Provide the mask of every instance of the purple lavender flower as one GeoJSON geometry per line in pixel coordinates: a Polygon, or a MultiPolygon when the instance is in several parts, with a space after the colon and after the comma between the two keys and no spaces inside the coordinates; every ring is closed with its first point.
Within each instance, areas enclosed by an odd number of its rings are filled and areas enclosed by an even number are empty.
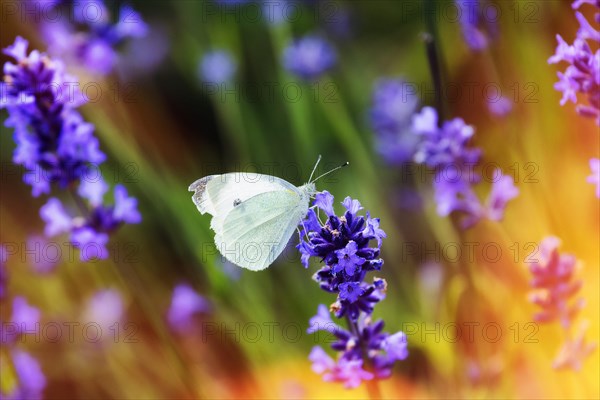
{"type": "Polygon", "coordinates": [[[375,277],[370,284],[364,281],[366,274],[370,271],[381,269],[384,261],[378,258],[382,240],[386,235],[379,225],[379,219],[371,217],[367,211],[367,218],[357,213],[363,209],[359,201],[346,197],[342,204],[346,210],[343,216],[336,216],[333,207],[334,199],[332,195],[325,191],[315,195],[314,205],[327,214],[327,220],[323,225],[319,220],[315,211],[311,208],[303,225],[302,237],[297,247],[301,251],[303,264],[307,267],[310,257],[316,257],[326,264],[313,276],[324,291],[337,294],[337,299],[330,307],[329,312],[325,305],[319,305],[317,314],[311,319],[308,334],[323,330],[335,335],[336,340],[331,347],[340,354],[336,362],[319,347],[315,347],[309,357],[313,364],[313,371],[323,375],[323,380],[343,382],[347,388],[357,387],[362,381],[371,379],[375,376],[381,378],[389,376],[393,362],[407,357],[406,342],[400,344],[399,334],[391,335],[382,332],[384,321],[370,322],[374,305],[385,298],[386,284],[385,280],[375,277]],[[345,330],[332,321],[330,311],[339,318],[346,316],[350,330],[345,330]],[[363,364],[374,368],[374,374],[363,369],[363,364]],[[376,247],[369,246],[373,240],[377,243],[376,247]]]}
{"type": "Polygon", "coordinates": [[[5,126],[14,128],[17,147],[13,156],[13,162],[26,168],[25,182],[32,186],[34,196],[49,192],[51,183],[57,183],[61,188],[65,188],[88,172],[91,164],[101,163],[106,157],[100,151],[98,141],[93,135],[93,126],[84,122],[75,108],[82,102],[81,92],[73,91],[74,96],[66,95],[66,90],[75,80],[65,74],[63,65],[59,62],[55,62],[35,50],[26,56],[27,41],[17,36],[14,44],[5,49],[4,53],[14,58],[18,64],[8,62],[4,65],[5,81],[0,89],[1,94],[0,107],[8,109],[9,117],[5,122],[5,126]]]}
{"type": "Polygon", "coordinates": [[[35,332],[39,330],[40,313],[39,309],[28,304],[27,300],[24,297],[18,296],[13,299],[11,320],[9,324],[2,329],[2,334],[0,338],[0,343],[5,344],[10,344],[15,342],[18,337],[24,334],[35,332]]]}
{"type": "Polygon", "coordinates": [[[50,198],[46,204],[40,209],[40,216],[46,222],[45,235],[51,237],[70,232],[70,243],[75,247],[80,249],[80,259],[85,262],[94,259],[106,259],[108,255],[107,243],[109,238],[109,234],[125,223],[133,224],[141,222],[141,216],[137,208],[137,199],[128,196],[126,189],[121,185],[116,185],[114,189],[114,205],[102,205],[105,188],[102,184],[81,183],[80,192],[84,198],[88,197],[90,208],[89,216],[84,219],[72,217],[64,207],[61,201],[55,198],[50,198]]]}
{"type": "Polygon", "coordinates": [[[489,45],[489,41],[497,36],[497,27],[495,22],[499,15],[494,18],[490,16],[488,21],[487,15],[482,14],[480,0],[454,0],[459,10],[460,22],[462,29],[464,39],[469,48],[474,51],[481,51],[486,49],[489,45]]]}
{"type": "Polygon", "coordinates": [[[110,331],[114,331],[115,327],[122,319],[124,311],[124,302],[121,294],[118,290],[110,288],[97,291],[89,298],[83,311],[81,319],[83,323],[93,323],[100,327],[104,339],[111,339],[110,331]]]}
{"type": "Polygon", "coordinates": [[[419,137],[412,132],[411,117],[414,113],[419,102],[418,98],[404,81],[400,80],[385,79],[377,82],[375,86],[370,114],[371,127],[376,134],[377,149],[387,162],[393,164],[401,164],[411,160],[414,156],[419,142],[419,137]]]}
{"type": "Polygon", "coordinates": [[[15,387],[13,387],[9,393],[2,393],[2,399],[11,400],[18,400],[22,399],[35,400],[41,400],[43,397],[43,391],[46,386],[46,378],[42,370],[38,361],[29,354],[19,349],[12,349],[10,353],[18,382],[15,387]]]}
{"type": "Polygon", "coordinates": [[[283,57],[283,64],[286,70],[306,80],[315,80],[329,69],[333,68],[337,61],[337,56],[333,47],[323,39],[314,35],[307,35],[293,42],[284,50],[283,57]]]}
{"type": "Polygon", "coordinates": [[[483,205],[475,193],[473,186],[481,181],[481,177],[471,168],[478,163],[481,156],[481,150],[469,147],[469,142],[474,134],[474,128],[459,118],[443,122],[440,127],[436,110],[431,107],[424,107],[420,113],[414,115],[412,121],[412,130],[421,137],[417,150],[414,156],[414,161],[434,169],[436,173],[433,184],[435,201],[437,205],[437,211],[440,216],[447,216],[455,212],[461,213],[463,217],[461,222],[462,228],[468,228],[472,226],[485,216],[492,220],[498,221],[502,219],[507,202],[518,195],[518,190],[515,186],[511,177],[503,175],[500,170],[495,171],[496,178],[486,205],[483,205]]]}
{"type": "Polygon", "coordinates": [[[487,217],[492,220],[497,221],[502,220],[507,203],[519,195],[519,189],[514,184],[513,178],[511,176],[502,174],[501,170],[497,169],[494,175],[498,177],[493,183],[493,185],[487,201],[487,217]]]}
{"type": "Polygon", "coordinates": [[[421,137],[421,141],[415,154],[414,159],[416,163],[423,163],[432,168],[443,167],[452,164],[468,164],[473,165],[479,161],[481,152],[477,149],[472,149],[467,146],[469,141],[474,133],[474,128],[466,124],[461,118],[457,118],[444,122],[440,128],[437,124],[438,120],[437,112],[431,107],[424,107],[421,112],[413,117],[412,124],[413,131],[421,137]]]}
{"type": "Polygon", "coordinates": [[[32,270],[40,274],[48,274],[53,272],[61,258],[61,249],[58,243],[49,242],[46,237],[39,235],[31,235],[26,242],[26,253],[28,258],[28,262],[32,270]]]}
{"type": "Polygon", "coordinates": [[[8,110],[9,117],[5,122],[5,126],[14,128],[17,147],[13,156],[14,163],[25,166],[27,171],[23,180],[32,187],[34,196],[50,192],[53,184],[63,190],[70,189],[84,216],[73,217],[58,198],[51,197],[40,210],[40,215],[46,223],[45,234],[49,237],[70,232],[73,245],[82,249],[81,259],[85,261],[95,258],[106,258],[108,254],[105,246],[108,241],[108,234],[124,223],[138,223],[142,220],[137,208],[137,200],[128,196],[125,188],[117,184],[114,190],[115,201],[113,206],[103,205],[103,198],[108,186],[100,176],[92,180],[88,179],[96,165],[104,161],[105,156],[99,149],[99,141],[93,136],[94,125],[85,122],[76,109],[83,102],[81,93],[62,91],[78,81],[65,74],[62,63],[49,59],[46,55],[34,50],[27,55],[28,42],[21,37],[17,37],[14,44],[5,49],[4,53],[16,59],[17,64],[7,62],[4,66],[5,80],[1,89],[0,107],[8,110]]]}
{"type": "Polygon", "coordinates": [[[512,101],[508,98],[504,96],[493,100],[488,100],[488,109],[490,113],[498,117],[503,117],[509,114],[512,110],[513,106],[512,101]]]}
{"type": "Polygon", "coordinates": [[[170,306],[167,315],[168,322],[172,329],[179,332],[183,332],[189,330],[192,325],[192,316],[199,313],[205,313],[210,311],[210,304],[205,298],[200,295],[188,284],[183,283],[176,286],[174,290],[170,306]]]}
{"type": "Polygon", "coordinates": [[[309,356],[309,360],[313,363],[312,366],[313,371],[323,375],[323,380],[327,382],[342,382],[347,389],[359,387],[363,380],[370,380],[374,378],[373,374],[363,369],[363,363],[362,359],[350,360],[344,358],[340,358],[337,363],[319,346],[315,346],[309,356]]]}
{"type": "Polygon", "coordinates": [[[224,50],[218,50],[205,54],[200,63],[200,76],[203,81],[208,83],[221,84],[226,83],[231,80],[236,71],[236,65],[230,53],[224,50]]]}
{"type": "Polygon", "coordinates": [[[587,178],[587,182],[595,185],[596,187],[596,197],[600,198],[600,159],[596,158],[592,158],[589,162],[590,167],[592,174],[587,178]]]}
{"type": "Polygon", "coordinates": [[[462,177],[458,179],[446,178],[443,172],[437,174],[433,181],[434,197],[437,207],[438,215],[445,217],[454,212],[461,212],[464,216],[462,223],[463,229],[472,226],[481,218],[484,213],[483,207],[473,189],[472,184],[469,180],[462,177]]]}
{"type": "MultiPolygon", "coordinates": [[[[581,12],[575,12],[576,17],[580,24],[580,28],[572,45],[568,44],[561,36],[557,35],[558,44],[554,55],[547,60],[550,64],[565,62],[569,64],[564,72],[558,72],[559,81],[553,87],[564,94],[559,104],[563,105],[570,101],[577,104],[576,110],[581,116],[596,118],[596,123],[600,126],[600,50],[598,46],[600,42],[600,31],[592,26],[586,19],[581,12]],[[578,94],[587,96],[588,104],[584,104],[577,98],[578,94]],[[587,41],[593,42],[591,46],[587,41]],[[593,48],[597,48],[594,53],[593,48]]],[[[572,6],[575,10],[586,3],[594,6],[600,11],[600,1],[579,1],[574,2],[572,6]]],[[[596,22],[600,22],[600,12],[596,12],[595,17],[596,22]]]]}
{"type": "Polygon", "coordinates": [[[571,301],[581,287],[582,281],[573,281],[577,259],[571,254],[559,254],[558,249],[561,239],[552,236],[544,238],[539,246],[539,250],[530,256],[534,261],[529,263],[529,268],[533,278],[530,285],[535,289],[531,296],[531,301],[543,309],[534,316],[535,321],[547,323],[559,320],[565,329],[569,327],[575,316],[583,306],[583,299],[571,301]]]}
{"type": "MultiPolygon", "coordinates": [[[[41,28],[43,36],[49,47],[50,53],[81,65],[91,72],[103,75],[109,74],[118,63],[119,55],[116,49],[126,42],[133,38],[140,38],[147,34],[148,28],[139,14],[128,5],[123,5],[114,21],[108,9],[102,0],[75,1],[72,6],[73,21],[63,19],[43,24],[41,28]]],[[[53,6],[57,8],[62,6],[57,2],[53,6]]],[[[58,10],[55,12],[68,12],[65,10],[58,10]]],[[[65,8],[71,6],[65,4],[65,8]]]]}
{"type": "Polygon", "coordinates": [[[328,309],[325,305],[321,304],[318,308],[317,314],[309,320],[309,328],[307,329],[307,333],[311,334],[316,332],[322,330],[332,333],[339,330],[343,329],[336,324],[335,324],[331,318],[330,313],[328,309]]]}
{"type": "Polygon", "coordinates": [[[168,29],[162,23],[157,23],[148,28],[148,33],[142,37],[135,38],[127,43],[117,65],[119,74],[122,81],[133,81],[142,77],[149,76],[158,69],[168,55],[170,50],[171,40],[168,29]]]}

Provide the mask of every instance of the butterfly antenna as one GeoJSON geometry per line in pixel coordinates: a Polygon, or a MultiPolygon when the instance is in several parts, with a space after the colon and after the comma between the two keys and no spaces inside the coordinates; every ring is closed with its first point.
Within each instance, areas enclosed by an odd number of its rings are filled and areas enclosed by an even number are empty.
{"type": "Polygon", "coordinates": [[[316,170],[318,165],[321,160],[321,155],[319,155],[317,160],[314,166],[310,176],[308,182],[312,182],[312,178],[316,170]]]}
{"type": "Polygon", "coordinates": [[[349,162],[345,162],[345,163],[319,176],[310,182],[315,182],[319,179],[331,173],[349,165],[349,162]]]}

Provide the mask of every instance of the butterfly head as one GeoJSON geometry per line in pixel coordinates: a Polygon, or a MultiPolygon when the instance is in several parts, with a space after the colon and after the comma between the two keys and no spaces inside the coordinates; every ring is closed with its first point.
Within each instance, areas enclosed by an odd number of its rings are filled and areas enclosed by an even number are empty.
{"type": "Polygon", "coordinates": [[[308,199],[314,196],[317,192],[315,183],[314,182],[310,182],[305,184],[299,188],[303,196],[307,198],[308,199]]]}

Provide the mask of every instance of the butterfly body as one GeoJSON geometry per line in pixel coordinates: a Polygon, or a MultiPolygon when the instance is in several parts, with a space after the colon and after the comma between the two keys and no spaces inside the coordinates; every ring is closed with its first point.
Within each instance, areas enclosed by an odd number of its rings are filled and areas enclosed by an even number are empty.
{"type": "Polygon", "coordinates": [[[308,211],[310,199],[316,190],[313,182],[297,187],[282,179],[273,176],[251,173],[227,173],[229,174],[207,176],[196,181],[190,185],[189,190],[194,192],[192,199],[201,214],[212,214],[211,227],[215,232],[215,244],[223,256],[231,262],[239,266],[256,271],[267,268],[281,254],[299,223],[304,219],[308,211]]]}

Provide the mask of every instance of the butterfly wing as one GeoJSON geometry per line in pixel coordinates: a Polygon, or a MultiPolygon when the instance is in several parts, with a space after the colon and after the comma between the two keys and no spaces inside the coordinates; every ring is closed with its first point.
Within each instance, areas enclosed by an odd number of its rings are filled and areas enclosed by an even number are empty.
{"type": "Polygon", "coordinates": [[[284,180],[273,176],[261,174],[240,172],[218,175],[213,175],[204,177],[196,181],[190,185],[189,190],[194,192],[192,199],[201,214],[210,213],[213,217],[211,224],[211,228],[216,232],[221,231],[224,219],[237,205],[242,203],[252,197],[262,193],[284,190],[299,191],[296,187],[284,180]]]}
{"type": "Polygon", "coordinates": [[[296,227],[308,210],[308,201],[294,186],[294,190],[287,189],[262,193],[254,196],[236,206],[224,219],[221,230],[216,231],[215,240],[216,245],[223,256],[233,263],[245,268],[256,271],[265,269],[279,256],[286,246],[296,227]]]}

